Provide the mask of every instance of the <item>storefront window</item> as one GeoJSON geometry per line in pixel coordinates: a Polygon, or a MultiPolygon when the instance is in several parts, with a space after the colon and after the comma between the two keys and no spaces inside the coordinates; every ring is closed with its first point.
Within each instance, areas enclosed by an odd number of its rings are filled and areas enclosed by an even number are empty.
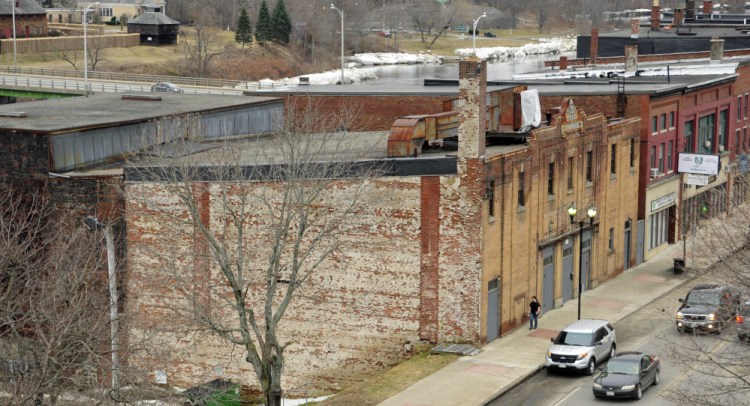
{"type": "Polygon", "coordinates": [[[715,113],[699,118],[698,127],[698,147],[697,151],[700,153],[709,154],[712,152],[714,134],[715,118],[715,113]]]}
{"type": "Polygon", "coordinates": [[[694,152],[693,140],[694,124],[694,120],[690,120],[685,123],[684,134],[684,147],[683,151],[689,153],[694,152]]]}
{"type": "Polygon", "coordinates": [[[718,147],[722,147],[716,150],[719,152],[723,152],[721,150],[728,150],[727,138],[728,126],[727,127],[728,115],[728,110],[722,110],[719,114],[719,122],[718,147]]]}

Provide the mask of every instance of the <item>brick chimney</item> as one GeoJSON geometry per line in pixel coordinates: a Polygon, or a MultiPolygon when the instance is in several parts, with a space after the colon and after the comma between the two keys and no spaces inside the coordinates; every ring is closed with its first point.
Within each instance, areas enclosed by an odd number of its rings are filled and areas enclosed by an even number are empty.
{"type": "Polygon", "coordinates": [[[684,9],[680,8],[676,8],[674,11],[674,15],[673,24],[674,27],[679,27],[683,25],[684,19],[684,9]]]}
{"type": "Polygon", "coordinates": [[[473,56],[462,59],[459,63],[459,118],[458,137],[459,141],[458,152],[459,160],[480,158],[485,154],[486,123],[485,116],[485,110],[487,64],[485,60],[473,56]]]}
{"type": "Polygon", "coordinates": [[[661,18],[661,8],[659,4],[659,0],[653,0],[653,4],[651,12],[651,31],[659,31],[661,23],[660,16],[661,18]]]}
{"type": "Polygon", "coordinates": [[[637,69],[638,49],[638,45],[626,45],[624,53],[625,53],[625,72],[627,73],[631,72],[635,73],[637,69]]]}
{"type": "Polygon", "coordinates": [[[559,63],[559,69],[560,71],[567,70],[568,66],[568,57],[566,56],[560,56],[559,63]]]}
{"type": "Polygon", "coordinates": [[[592,28],[591,32],[590,47],[590,64],[596,64],[598,53],[598,40],[599,32],[598,28],[592,28]]]}
{"type": "Polygon", "coordinates": [[[724,54],[724,40],[717,37],[713,37],[710,41],[711,46],[710,47],[710,63],[712,64],[721,62],[723,58],[724,54]]]}
{"type": "Polygon", "coordinates": [[[703,3],[703,13],[707,15],[709,15],[713,14],[713,7],[712,0],[704,0],[703,3]]]}
{"type": "Polygon", "coordinates": [[[630,22],[631,24],[631,33],[630,38],[635,39],[639,38],[640,20],[636,18],[632,18],[630,22]]]}
{"type": "Polygon", "coordinates": [[[685,18],[688,19],[695,19],[695,9],[696,3],[695,5],[695,0],[686,0],[685,13],[685,18]]]}

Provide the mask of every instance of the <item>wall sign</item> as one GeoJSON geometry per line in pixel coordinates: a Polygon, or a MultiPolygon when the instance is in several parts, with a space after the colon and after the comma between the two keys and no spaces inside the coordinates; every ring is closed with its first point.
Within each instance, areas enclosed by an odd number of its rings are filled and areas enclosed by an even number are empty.
{"type": "Polygon", "coordinates": [[[719,166],[720,160],[718,155],[702,154],[679,153],[678,164],[678,172],[683,173],[687,173],[709,175],[717,175],[719,172],[719,166]]]}
{"type": "Polygon", "coordinates": [[[676,199],[676,191],[669,194],[653,200],[651,202],[651,211],[653,212],[660,209],[671,205],[675,203],[676,199]]]}

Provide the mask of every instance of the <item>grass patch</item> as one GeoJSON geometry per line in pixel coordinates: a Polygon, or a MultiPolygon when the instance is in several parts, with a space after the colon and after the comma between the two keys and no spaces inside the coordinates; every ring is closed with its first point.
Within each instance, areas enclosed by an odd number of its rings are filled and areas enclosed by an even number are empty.
{"type": "Polygon", "coordinates": [[[346,389],[341,392],[334,397],[317,404],[322,406],[375,405],[404,390],[412,384],[438,370],[444,366],[458,359],[459,355],[447,354],[437,354],[433,355],[425,351],[397,365],[383,373],[346,389]]]}

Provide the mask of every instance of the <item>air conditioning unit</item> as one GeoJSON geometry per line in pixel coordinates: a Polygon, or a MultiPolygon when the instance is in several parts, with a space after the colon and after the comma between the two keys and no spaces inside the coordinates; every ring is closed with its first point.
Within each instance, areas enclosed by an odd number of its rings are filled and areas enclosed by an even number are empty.
{"type": "Polygon", "coordinates": [[[652,179],[657,177],[659,174],[659,169],[657,168],[651,168],[650,171],[650,175],[652,179]]]}
{"type": "Polygon", "coordinates": [[[691,185],[686,183],[684,183],[683,186],[684,189],[690,189],[691,187],[691,185]]]}
{"type": "Polygon", "coordinates": [[[730,164],[726,165],[725,164],[723,168],[724,172],[730,173],[732,170],[732,165],[730,164]]]}
{"type": "Polygon", "coordinates": [[[718,151],[720,152],[724,152],[724,147],[723,145],[719,145],[718,147],[718,151]]]}
{"type": "Polygon", "coordinates": [[[705,140],[705,148],[711,148],[711,141],[707,140],[706,142],[705,140]]]}

